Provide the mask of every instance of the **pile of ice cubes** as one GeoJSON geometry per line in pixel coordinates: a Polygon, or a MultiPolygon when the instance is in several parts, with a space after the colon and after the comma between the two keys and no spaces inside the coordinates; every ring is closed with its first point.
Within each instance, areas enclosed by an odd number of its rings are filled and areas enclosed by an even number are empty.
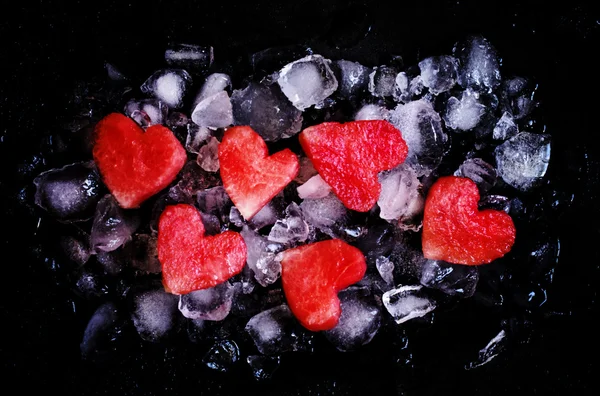
{"type": "MultiPolygon", "coordinates": [[[[479,268],[426,260],[421,253],[419,234],[427,191],[437,177],[452,174],[472,179],[478,186],[482,197],[480,206],[503,210],[516,217],[525,212],[519,194],[533,191],[544,183],[550,157],[551,136],[531,129],[537,109],[536,86],[524,77],[503,77],[497,52],[489,41],[476,35],[457,43],[451,53],[419,60],[414,66],[364,65],[352,60],[330,60],[306,47],[301,51],[265,50],[250,57],[253,76],[231,76],[214,66],[213,48],[186,44],[173,45],[165,51],[166,68],[158,70],[136,87],[115,66],[106,64],[110,84],[129,94],[122,111],[144,128],[161,123],[171,128],[188,152],[189,160],[174,183],[137,210],[121,209],[104,186],[92,160],[45,171],[35,178],[35,203],[56,220],[71,227],[73,233],[62,236],[61,246],[77,272],[74,288],[98,307],[90,320],[81,343],[82,356],[92,359],[107,350],[128,319],[145,342],[165,342],[169,338],[188,334],[190,342],[213,340],[203,360],[207,367],[223,372],[245,360],[256,379],[269,379],[280,364],[280,355],[297,351],[312,352],[314,335],[299,325],[286,303],[279,279],[281,274],[280,252],[303,244],[338,237],[362,249],[368,262],[368,273],[360,283],[339,292],[342,312],[338,326],[321,334],[340,351],[352,351],[371,341],[383,326],[404,326],[431,317],[432,313],[464,298],[502,305],[506,299],[490,271],[480,275],[479,268]],[[348,211],[300,151],[301,170],[297,178],[250,221],[244,220],[227,195],[219,177],[218,147],[225,128],[234,125],[250,125],[269,145],[297,147],[296,135],[304,128],[322,121],[387,120],[400,130],[409,150],[405,163],[379,174],[381,193],[374,209],[365,214],[348,211]],[[220,285],[180,296],[168,295],[157,282],[161,271],[156,250],[158,216],[167,204],[190,203],[199,209],[208,235],[228,230],[240,231],[249,249],[245,271],[220,285]],[[237,345],[247,335],[255,346],[244,351],[237,345]]],[[[467,368],[487,363],[502,350],[508,335],[502,330],[480,353],[479,360],[467,368]]],[[[558,254],[551,241],[523,254],[547,267],[558,254]]],[[[96,112],[88,121],[80,117],[69,126],[70,133],[84,135],[98,118],[96,112]]],[[[546,295],[541,285],[531,281],[539,294],[546,295]]]]}

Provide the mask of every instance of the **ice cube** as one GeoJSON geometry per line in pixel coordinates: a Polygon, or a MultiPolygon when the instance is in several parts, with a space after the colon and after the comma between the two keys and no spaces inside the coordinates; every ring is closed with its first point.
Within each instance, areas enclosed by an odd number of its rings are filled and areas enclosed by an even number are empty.
{"type": "Polygon", "coordinates": [[[90,239],[90,245],[95,252],[103,251],[108,252],[115,250],[130,240],[132,235],[140,224],[140,220],[134,211],[127,211],[119,207],[115,199],[109,193],[98,202],[91,230],[90,239]]]}
{"type": "Polygon", "coordinates": [[[232,106],[229,95],[226,91],[221,91],[200,101],[195,107],[191,116],[193,122],[202,127],[207,127],[213,129],[224,128],[233,124],[233,113],[232,106]]]}
{"type": "Polygon", "coordinates": [[[334,238],[340,236],[340,230],[347,221],[348,217],[348,211],[340,200],[334,194],[330,194],[322,199],[304,199],[300,205],[305,221],[310,225],[318,229],[324,233],[334,238]]]}
{"type": "Polygon", "coordinates": [[[276,222],[272,228],[268,236],[268,241],[279,243],[283,245],[290,246],[306,241],[309,235],[309,229],[308,224],[304,221],[301,209],[296,203],[292,202],[286,209],[286,214],[285,218],[276,222]]]}
{"type": "Polygon", "coordinates": [[[417,100],[404,105],[400,104],[392,111],[390,121],[401,131],[403,138],[408,146],[408,155],[405,163],[412,166],[419,176],[428,175],[439,165],[446,152],[448,143],[448,137],[442,128],[441,119],[439,115],[435,111],[430,103],[424,100],[417,100]]]}
{"type": "Polygon", "coordinates": [[[303,184],[297,188],[298,196],[302,199],[317,199],[326,197],[331,191],[331,187],[323,180],[321,176],[317,174],[309,179],[303,184]]]}
{"type": "Polygon", "coordinates": [[[236,343],[232,340],[222,340],[215,343],[203,358],[203,362],[208,368],[222,372],[227,372],[239,359],[240,351],[236,343]]]}
{"type": "Polygon", "coordinates": [[[367,90],[371,69],[360,64],[360,63],[343,60],[334,61],[333,63],[334,70],[338,71],[339,78],[338,93],[342,98],[349,99],[358,96],[367,90]]]}
{"type": "Polygon", "coordinates": [[[247,357],[247,364],[251,367],[252,371],[253,378],[258,381],[262,381],[266,380],[271,379],[275,371],[279,368],[281,361],[280,356],[269,356],[255,355],[251,355],[247,357]]]}
{"type": "Polygon", "coordinates": [[[405,72],[401,72],[396,76],[395,83],[396,88],[394,92],[394,96],[395,100],[404,103],[408,103],[416,99],[420,95],[421,95],[424,89],[424,85],[422,77],[418,75],[411,77],[405,72]]]}
{"type": "Polygon", "coordinates": [[[496,184],[497,176],[495,168],[480,158],[472,158],[464,161],[459,168],[454,174],[456,176],[469,178],[476,183],[481,194],[485,194],[496,184]]]}
{"type": "Polygon", "coordinates": [[[408,285],[399,287],[383,293],[382,301],[386,309],[398,324],[403,323],[411,319],[425,316],[436,308],[436,304],[433,300],[429,298],[423,290],[421,285],[415,286],[408,285]]]}
{"type": "Polygon", "coordinates": [[[177,296],[167,293],[162,289],[138,293],[134,298],[134,309],[132,315],[132,319],[135,327],[142,339],[151,342],[157,342],[166,335],[173,327],[177,310],[177,296]]]}
{"type": "Polygon", "coordinates": [[[385,222],[378,222],[378,223],[371,225],[365,235],[362,236],[357,240],[356,247],[360,249],[365,255],[370,265],[375,264],[377,258],[382,257],[388,257],[391,253],[394,247],[398,243],[395,225],[385,222]]]}
{"type": "Polygon", "coordinates": [[[143,93],[149,94],[157,98],[166,104],[170,108],[180,108],[183,104],[183,100],[187,90],[193,81],[191,77],[184,69],[168,69],[164,70],[159,70],[149,77],[140,88],[143,93]]]}
{"type": "Polygon", "coordinates": [[[373,72],[369,76],[369,82],[368,87],[369,91],[373,96],[382,98],[394,96],[396,88],[396,78],[398,74],[398,70],[396,68],[383,65],[375,68],[373,72]]]}
{"type": "Polygon", "coordinates": [[[277,221],[283,214],[284,210],[284,205],[282,197],[278,195],[274,198],[266,205],[255,215],[252,218],[248,223],[256,230],[260,230],[267,226],[274,225],[277,221]]]}
{"type": "Polygon", "coordinates": [[[274,308],[264,311],[252,317],[247,324],[245,329],[253,340],[259,352],[265,355],[278,355],[284,352],[306,350],[306,332],[301,327],[291,312],[287,305],[283,304],[274,308]]]}
{"type": "Polygon", "coordinates": [[[231,88],[232,86],[232,82],[230,76],[226,74],[222,73],[214,73],[207,76],[199,92],[195,99],[193,107],[197,107],[197,104],[208,98],[231,88]]]}
{"type": "Polygon", "coordinates": [[[312,177],[318,174],[311,161],[308,157],[301,156],[299,159],[300,167],[298,174],[294,180],[297,183],[303,184],[307,181],[312,177]]]}
{"type": "Polygon", "coordinates": [[[480,199],[478,206],[479,210],[490,209],[499,210],[509,213],[511,208],[511,200],[505,196],[497,195],[488,195],[480,199]]]}
{"type": "Polygon", "coordinates": [[[205,145],[201,147],[198,154],[197,161],[200,167],[204,170],[208,172],[217,172],[219,169],[218,149],[220,142],[214,137],[210,137],[208,141],[205,145]]]}
{"type": "Polygon", "coordinates": [[[100,178],[92,161],[68,165],[62,168],[49,170],[36,177],[33,182],[36,187],[35,203],[57,218],[62,221],[77,221],[89,219],[94,214],[94,209],[104,192],[100,178]]]}
{"type": "Polygon", "coordinates": [[[190,161],[183,168],[179,175],[179,182],[168,190],[168,196],[169,200],[178,203],[182,203],[193,204],[196,200],[196,195],[200,192],[218,186],[222,183],[220,179],[216,174],[207,172],[200,168],[196,161],[190,161]]]}
{"type": "Polygon", "coordinates": [[[452,264],[441,261],[431,260],[427,260],[423,267],[420,281],[423,286],[439,290],[448,295],[466,297],[470,297],[474,294],[479,278],[479,272],[477,267],[473,266],[469,266],[452,264]]]}
{"type": "Polygon", "coordinates": [[[187,129],[188,129],[186,138],[185,147],[187,151],[195,154],[199,153],[203,143],[207,141],[212,135],[212,133],[210,129],[206,127],[201,127],[195,124],[188,124],[187,129]]]}
{"type": "Polygon", "coordinates": [[[435,95],[445,92],[453,88],[456,83],[458,62],[454,57],[442,55],[444,56],[440,56],[430,57],[423,60],[418,64],[421,74],[423,85],[428,88],[431,93],[435,95]]]}
{"type": "Polygon", "coordinates": [[[389,110],[382,106],[374,104],[367,104],[360,108],[354,116],[354,120],[387,120],[389,117],[389,110]]]}
{"type": "Polygon", "coordinates": [[[389,285],[394,285],[394,264],[389,258],[384,256],[376,257],[376,268],[382,279],[389,285]]]}
{"type": "Polygon", "coordinates": [[[206,214],[210,214],[215,216],[223,223],[228,222],[228,216],[232,203],[228,195],[222,186],[219,186],[198,191],[196,195],[197,199],[196,198],[197,205],[200,211],[206,214]]]}
{"type": "Polygon", "coordinates": [[[382,315],[380,306],[368,288],[352,287],[338,293],[340,301],[341,313],[338,324],[332,329],[324,332],[325,337],[339,350],[343,352],[353,350],[370,342],[378,331],[381,325],[382,315]]]}
{"type": "Polygon", "coordinates": [[[310,55],[288,64],[281,69],[277,82],[285,95],[295,107],[301,111],[323,101],[337,90],[338,84],[337,80],[329,65],[332,62],[319,55],[310,55]]]}
{"type": "Polygon", "coordinates": [[[131,118],[143,127],[148,127],[154,125],[159,125],[164,123],[167,117],[168,111],[168,106],[158,99],[145,99],[143,100],[131,100],[126,103],[124,110],[125,114],[131,118]]]}
{"type": "Polygon", "coordinates": [[[157,238],[158,237],[146,234],[135,234],[133,237],[131,242],[124,247],[129,255],[128,260],[132,267],[138,270],[149,273],[161,273],[161,264],[158,259],[157,242],[157,238]]]}
{"type": "Polygon", "coordinates": [[[515,123],[511,114],[504,112],[501,118],[497,122],[493,130],[493,139],[500,140],[505,140],[510,138],[514,136],[518,133],[518,127],[515,123]]]}
{"type": "Polygon", "coordinates": [[[381,185],[381,192],[377,202],[380,209],[380,218],[390,221],[400,220],[399,224],[405,229],[416,229],[420,228],[419,222],[415,220],[422,212],[424,207],[424,198],[422,194],[422,186],[415,171],[408,165],[402,164],[392,170],[385,172],[379,173],[379,181],[381,185]]]}
{"type": "Polygon", "coordinates": [[[170,67],[180,68],[192,71],[199,72],[206,70],[212,65],[214,58],[213,51],[213,47],[207,46],[203,46],[192,44],[172,44],[165,50],[165,60],[170,67]]]}
{"type": "Polygon", "coordinates": [[[184,316],[191,319],[199,319],[213,321],[222,321],[229,313],[231,308],[234,291],[233,285],[228,281],[210,288],[194,291],[180,296],[179,305],[179,309],[184,316]]]}
{"type": "Polygon", "coordinates": [[[263,286],[267,286],[277,281],[281,273],[281,263],[276,258],[276,254],[281,250],[281,246],[273,242],[269,242],[267,238],[250,229],[248,226],[244,226],[241,232],[247,247],[247,264],[253,270],[256,281],[263,286]]]}
{"type": "Polygon", "coordinates": [[[107,302],[100,306],[94,313],[86,326],[80,346],[82,358],[87,359],[92,358],[104,352],[110,342],[115,339],[115,334],[118,330],[116,328],[116,324],[118,317],[115,305],[111,302],[107,302]]]}
{"type": "Polygon", "coordinates": [[[490,44],[488,40],[480,36],[474,36],[469,38],[463,43],[457,44],[454,49],[454,53],[459,59],[461,63],[458,76],[458,83],[465,88],[468,87],[481,91],[491,92],[500,85],[501,78],[499,66],[499,60],[494,47],[490,44]]]}
{"type": "Polygon", "coordinates": [[[75,285],[76,292],[83,297],[88,299],[97,298],[106,295],[109,291],[108,287],[101,277],[100,275],[94,273],[87,270],[82,270],[78,275],[75,285]]]}
{"type": "Polygon", "coordinates": [[[550,158],[551,149],[550,136],[545,134],[537,134],[526,132],[521,132],[496,148],[495,153],[496,163],[498,175],[509,185],[522,191],[527,191],[536,185],[544,176],[547,170],[550,158]]]}
{"type": "Polygon", "coordinates": [[[508,342],[505,330],[501,330],[484,348],[479,351],[478,357],[475,361],[468,364],[465,368],[468,370],[476,368],[484,365],[492,360],[506,349],[508,342]]]}
{"type": "Polygon", "coordinates": [[[67,258],[72,261],[79,266],[84,265],[89,259],[91,254],[91,250],[89,244],[89,235],[82,233],[78,233],[78,235],[69,235],[61,236],[60,240],[60,244],[67,258]]]}
{"type": "Polygon", "coordinates": [[[486,111],[486,107],[482,102],[478,93],[469,89],[463,91],[463,92],[460,100],[455,97],[448,98],[444,119],[447,127],[459,131],[467,131],[476,127],[480,122],[486,111]]]}
{"type": "Polygon", "coordinates": [[[302,125],[302,113],[290,103],[277,84],[268,85],[251,82],[244,90],[234,90],[231,99],[235,125],[248,125],[258,133],[265,141],[275,141],[284,138],[290,137],[300,132],[302,125]]]}
{"type": "Polygon", "coordinates": [[[512,115],[515,120],[520,120],[526,117],[534,110],[538,103],[534,98],[537,90],[537,85],[535,85],[526,79],[519,77],[514,78],[503,82],[503,91],[502,93],[505,100],[506,110],[512,115]]]}

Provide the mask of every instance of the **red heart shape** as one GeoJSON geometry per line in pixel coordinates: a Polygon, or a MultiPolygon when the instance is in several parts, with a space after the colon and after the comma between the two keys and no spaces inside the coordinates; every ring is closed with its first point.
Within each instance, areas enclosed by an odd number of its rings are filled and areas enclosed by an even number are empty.
{"type": "Polygon", "coordinates": [[[480,196],[477,186],[471,179],[452,176],[440,178],[430,189],[426,202],[424,212],[422,242],[424,256],[429,259],[445,261],[456,264],[475,265],[487,263],[505,255],[511,249],[515,239],[516,231],[512,218],[504,212],[490,209],[478,211],[478,203],[480,196]]]}
{"type": "Polygon", "coordinates": [[[95,142],[93,152],[94,160],[98,167],[106,185],[121,207],[126,208],[134,208],[169,185],[175,178],[185,163],[187,158],[185,150],[170,130],[164,126],[158,125],[151,126],[145,131],[132,120],[122,114],[112,113],[101,120],[97,125],[95,131],[95,142]]]}
{"type": "Polygon", "coordinates": [[[225,133],[218,152],[220,167],[220,172],[224,188],[237,208],[245,219],[249,220],[276,195],[286,187],[296,176],[299,170],[299,162],[297,156],[288,149],[286,149],[269,156],[266,144],[262,138],[248,126],[239,126],[228,129],[225,133]]]}
{"type": "Polygon", "coordinates": [[[184,294],[197,290],[209,288],[224,282],[233,276],[241,272],[246,262],[247,250],[245,242],[239,233],[228,231],[214,236],[204,237],[205,229],[199,212],[195,207],[184,204],[180,204],[172,206],[168,206],[160,216],[157,247],[159,260],[162,266],[163,285],[166,291],[175,294],[184,294]]]}
{"type": "Polygon", "coordinates": [[[362,279],[366,271],[366,264],[364,255],[360,250],[338,239],[333,239],[302,246],[283,252],[282,267],[282,284],[287,301],[291,310],[302,325],[312,331],[329,330],[337,325],[341,313],[340,302],[337,295],[339,291],[362,279]]]}
{"type": "Polygon", "coordinates": [[[347,208],[361,212],[366,212],[374,206],[380,194],[381,186],[378,180],[378,175],[380,171],[391,169],[403,162],[407,156],[408,150],[400,131],[387,121],[374,120],[372,121],[356,121],[343,124],[328,122],[305,129],[299,136],[300,144],[318,172],[331,187],[334,192],[347,208]]]}

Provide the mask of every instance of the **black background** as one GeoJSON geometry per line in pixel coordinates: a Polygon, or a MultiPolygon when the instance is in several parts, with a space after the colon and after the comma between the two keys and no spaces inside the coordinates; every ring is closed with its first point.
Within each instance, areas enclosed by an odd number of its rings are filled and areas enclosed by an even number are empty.
{"type": "Polygon", "coordinates": [[[597,301],[599,259],[598,192],[599,146],[594,141],[598,133],[598,66],[594,59],[600,46],[600,13],[584,2],[443,1],[386,3],[350,1],[245,2],[239,5],[224,1],[176,1],[106,2],[19,1],[4,9],[0,18],[0,137],[2,232],[0,316],[3,328],[0,344],[1,371],[5,389],[13,383],[21,392],[32,389],[80,394],[235,394],[241,392],[260,392],[264,394],[390,394],[427,395],[442,392],[491,395],[526,394],[594,394],[598,391],[596,351],[598,347],[597,301]],[[112,362],[99,367],[80,361],[79,344],[89,313],[73,312],[71,292],[53,283],[48,271],[27,253],[37,218],[26,217],[15,203],[16,192],[31,179],[17,175],[18,165],[35,149],[32,142],[57,127],[57,119],[68,111],[67,95],[76,79],[85,80],[102,73],[104,61],[114,62],[132,77],[142,79],[158,67],[167,42],[192,42],[214,46],[217,61],[235,60],[257,50],[277,45],[306,43],[327,56],[360,61],[372,67],[385,61],[392,54],[401,54],[408,65],[426,56],[450,52],[454,42],[470,33],[480,33],[492,41],[503,59],[505,73],[534,77],[539,84],[548,131],[553,134],[553,173],[569,168],[579,170],[571,185],[576,194],[572,208],[560,222],[561,258],[543,315],[536,320],[530,342],[517,346],[479,370],[463,371],[463,347],[475,351],[496,333],[481,334],[477,316],[445,321],[446,328],[427,330],[432,342],[414,346],[416,370],[408,372],[395,363],[390,338],[383,336],[356,354],[341,354],[328,349],[317,356],[286,357],[273,382],[257,385],[241,367],[224,376],[205,369],[200,361],[204,351],[185,346],[126,344],[112,362]]]}

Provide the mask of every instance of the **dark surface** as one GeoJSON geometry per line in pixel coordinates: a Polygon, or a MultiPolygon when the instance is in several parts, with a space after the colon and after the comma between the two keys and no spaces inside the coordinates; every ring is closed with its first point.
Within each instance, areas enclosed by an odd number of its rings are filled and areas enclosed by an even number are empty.
{"type": "Polygon", "coordinates": [[[0,306],[4,332],[0,346],[1,369],[5,388],[14,383],[23,391],[32,388],[79,394],[234,394],[240,392],[260,392],[266,394],[391,394],[426,395],[444,392],[491,395],[528,394],[595,394],[599,388],[596,375],[600,366],[593,351],[598,348],[597,300],[600,258],[597,248],[599,237],[598,192],[599,146],[592,141],[597,135],[597,67],[594,61],[600,40],[600,15],[590,6],[573,1],[555,5],[544,2],[487,2],[484,8],[461,1],[406,3],[391,8],[374,2],[338,1],[299,1],[271,6],[256,1],[234,6],[222,1],[213,3],[173,1],[139,2],[80,2],[69,5],[54,0],[33,5],[17,1],[14,11],[5,10],[0,20],[1,66],[0,122],[1,200],[4,229],[1,248],[4,286],[0,306]],[[57,128],[59,117],[69,113],[68,98],[76,79],[88,80],[102,73],[103,61],[111,61],[139,80],[158,67],[166,44],[172,40],[214,45],[217,62],[232,60],[274,45],[307,43],[326,56],[360,61],[371,66],[387,61],[391,54],[401,54],[408,65],[425,56],[449,53],[454,42],[470,33],[481,33],[495,45],[503,58],[504,73],[534,77],[539,84],[548,131],[554,135],[552,173],[576,198],[553,230],[561,237],[561,257],[546,305],[532,318],[534,325],[528,341],[511,347],[510,351],[480,369],[465,372],[463,366],[500,328],[467,304],[453,316],[452,311],[432,326],[421,329],[417,344],[410,346],[415,369],[411,371],[395,361],[402,343],[397,335],[383,334],[358,353],[341,354],[326,346],[318,355],[285,356],[273,382],[255,384],[242,364],[225,376],[204,368],[201,361],[207,347],[183,345],[147,345],[133,339],[123,341],[114,357],[100,367],[80,361],[79,342],[93,307],[81,303],[64,285],[57,285],[49,270],[35,256],[30,245],[38,218],[16,204],[17,192],[50,164],[33,166],[30,172],[21,165],[39,150],[39,139],[57,128]]]}

